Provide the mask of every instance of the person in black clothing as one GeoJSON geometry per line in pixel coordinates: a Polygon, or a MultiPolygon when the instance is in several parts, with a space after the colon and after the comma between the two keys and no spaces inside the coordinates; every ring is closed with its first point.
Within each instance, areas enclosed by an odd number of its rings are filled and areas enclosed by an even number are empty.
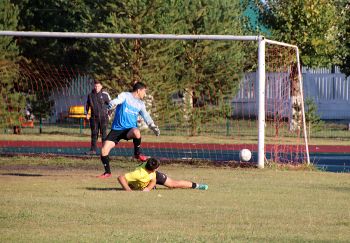
{"type": "Polygon", "coordinates": [[[91,137],[91,147],[90,151],[86,153],[91,155],[96,154],[98,135],[100,131],[102,138],[102,142],[104,142],[106,138],[107,134],[107,130],[109,118],[108,113],[107,107],[111,99],[108,93],[102,90],[102,84],[98,80],[94,80],[94,88],[88,96],[86,104],[86,119],[90,119],[91,137]],[[91,112],[91,118],[89,112],[89,108],[91,112]]]}

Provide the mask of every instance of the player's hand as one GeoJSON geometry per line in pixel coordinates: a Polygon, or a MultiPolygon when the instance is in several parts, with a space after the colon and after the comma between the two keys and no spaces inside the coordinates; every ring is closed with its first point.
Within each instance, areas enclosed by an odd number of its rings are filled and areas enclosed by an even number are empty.
{"type": "Polygon", "coordinates": [[[114,110],[107,110],[108,119],[111,120],[113,117],[114,110]]]}
{"type": "Polygon", "coordinates": [[[107,107],[108,112],[109,111],[113,111],[116,107],[112,102],[110,102],[107,107]]]}
{"type": "Polygon", "coordinates": [[[160,135],[160,131],[158,127],[159,126],[157,126],[153,123],[149,125],[149,128],[153,131],[156,136],[159,136],[160,135]]]}

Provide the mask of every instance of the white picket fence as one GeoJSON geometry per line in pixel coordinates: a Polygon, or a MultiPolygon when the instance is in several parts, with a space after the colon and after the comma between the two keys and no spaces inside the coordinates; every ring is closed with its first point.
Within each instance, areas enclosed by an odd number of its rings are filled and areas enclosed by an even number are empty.
{"type": "Polygon", "coordinates": [[[303,80],[304,94],[305,98],[307,97],[312,98],[315,102],[318,108],[318,113],[322,119],[329,120],[350,120],[350,78],[341,73],[336,71],[335,73],[328,72],[316,72],[312,71],[307,71],[303,73],[303,80]]]}
{"type": "MultiPolygon", "coordinates": [[[[314,69],[304,68],[302,69],[303,79],[304,98],[311,98],[316,104],[318,108],[318,115],[325,120],[350,120],[350,77],[346,77],[344,74],[340,73],[339,68],[335,68],[333,72],[329,69],[324,68],[314,69]]],[[[238,95],[232,100],[232,106],[234,107],[233,116],[248,116],[257,116],[257,89],[258,85],[256,80],[256,73],[249,73],[244,75],[244,80],[241,84],[238,95]]],[[[282,88],[289,86],[284,84],[284,82],[289,82],[288,75],[284,75],[273,73],[267,73],[266,76],[267,81],[266,88],[266,97],[267,101],[266,106],[266,113],[275,108],[270,104],[269,100],[282,98],[281,91],[285,92],[284,95],[290,91],[282,88]],[[270,82],[274,82],[273,86],[270,82]]],[[[283,116],[288,117],[290,112],[290,100],[284,100],[281,112],[283,116]]]]}

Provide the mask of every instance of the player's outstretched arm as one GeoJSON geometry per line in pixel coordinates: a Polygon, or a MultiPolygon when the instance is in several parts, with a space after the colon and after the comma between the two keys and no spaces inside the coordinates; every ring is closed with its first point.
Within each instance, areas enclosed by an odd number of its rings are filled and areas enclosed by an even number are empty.
{"type": "Polygon", "coordinates": [[[143,106],[140,111],[140,114],[141,116],[144,120],[148,126],[154,133],[157,137],[158,136],[160,135],[160,131],[158,127],[158,125],[157,127],[149,114],[146,110],[145,106],[143,104],[143,106]]]}
{"type": "Polygon", "coordinates": [[[153,123],[149,125],[149,128],[153,131],[156,136],[159,136],[160,135],[160,131],[158,127],[159,126],[157,126],[153,123]]]}
{"type": "Polygon", "coordinates": [[[155,187],[156,183],[156,178],[153,178],[149,183],[146,188],[143,189],[143,191],[148,191],[146,192],[150,191],[155,187]]]}
{"type": "Polygon", "coordinates": [[[118,177],[118,180],[120,184],[123,188],[124,190],[128,191],[132,191],[128,184],[126,179],[124,175],[122,175],[118,177]]]}

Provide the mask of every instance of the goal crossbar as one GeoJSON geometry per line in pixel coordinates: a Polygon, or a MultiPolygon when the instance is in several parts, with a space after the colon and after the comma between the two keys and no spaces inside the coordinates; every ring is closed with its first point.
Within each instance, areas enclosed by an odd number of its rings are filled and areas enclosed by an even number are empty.
{"type": "Polygon", "coordinates": [[[264,38],[261,36],[245,36],[223,35],[186,35],[164,34],[132,34],[110,33],[93,33],[71,32],[47,32],[25,31],[0,31],[0,36],[11,36],[34,37],[42,37],[65,38],[103,38],[126,39],[156,39],[179,40],[220,40],[243,41],[256,41],[260,38],[264,38]]]}

